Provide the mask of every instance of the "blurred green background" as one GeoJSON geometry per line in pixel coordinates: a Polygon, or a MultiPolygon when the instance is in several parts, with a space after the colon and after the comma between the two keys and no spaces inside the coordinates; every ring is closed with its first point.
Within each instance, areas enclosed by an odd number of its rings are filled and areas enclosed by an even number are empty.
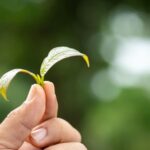
{"type": "MultiPolygon", "coordinates": [[[[70,58],[59,63],[46,75],[46,79],[54,82],[59,103],[59,116],[67,120],[80,131],[83,137],[83,141],[90,150],[146,150],[150,149],[150,60],[150,1],[146,0],[124,0],[120,1],[114,0],[109,1],[103,0],[48,0],[0,0],[0,75],[14,68],[23,68],[39,73],[40,64],[51,48],[58,46],[67,46],[75,48],[88,55],[91,63],[91,68],[88,69],[81,58],[70,58]]],[[[11,100],[10,102],[5,102],[0,97],[0,120],[2,121],[8,112],[21,104],[25,99],[30,87],[34,82],[31,78],[26,75],[18,75],[13,81],[9,89],[8,95],[11,100]]]]}

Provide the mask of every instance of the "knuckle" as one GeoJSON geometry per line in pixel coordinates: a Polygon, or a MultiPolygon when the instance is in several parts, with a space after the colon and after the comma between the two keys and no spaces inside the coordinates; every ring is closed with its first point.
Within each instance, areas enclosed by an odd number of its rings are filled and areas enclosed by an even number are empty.
{"type": "Polygon", "coordinates": [[[68,128],[69,129],[70,127],[74,128],[69,124],[71,123],[69,123],[65,120],[61,118],[55,118],[55,122],[58,126],[60,129],[64,129],[68,128]]]}
{"type": "Polygon", "coordinates": [[[81,150],[87,150],[86,146],[84,144],[80,143],[76,143],[78,148],[81,150]]]}
{"type": "Polygon", "coordinates": [[[29,123],[21,120],[19,122],[20,127],[22,127],[27,133],[27,131],[31,131],[33,129],[27,124],[29,123]]]}
{"type": "Polygon", "coordinates": [[[63,150],[61,149],[66,150],[71,150],[69,149],[74,150],[87,150],[86,146],[84,144],[80,143],[63,143],[65,144],[55,145],[50,147],[43,150],[63,150]]]}
{"type": "Polygon", "coordinates": [[[82,137],[78,130],[76,129],[69,123],[65,120],[61,118],[54,118],[56,122],[55,122],[57,125],[59,129],[60,133],[69,132],[69,134],[73,135],[71,136],[72,138],[70,139],[77,142],[81,142],[82,138],[82,137]]]}
{"type": "Polygon", "coordinates": [[[9,120],[14,120],[19,124],[17,125],[23,129],[29,131],[27,130],[31,130],[31,128],[28,124],[28,122],[21,118],[20,115],[22,112],[21,107],[19,107],[13,110],[7,115],[6,119],[9,120]]]}
{"type": "Polygon", "coordinates": [[[65,128],[63,127],[67,125],[67,127],[69,123],[63,119],[59,118],[54,118],[53,120],[58,127],[59,128],[61,128],[59,129],[65,128]]]}
{"type": "Polygon", "coordinates": [[[68,122],[61,118],[54,118],[56,122],[60,123],[60,124],[64,123],[62,124],[66,123],[64,124],[68,123],[68,122]]]}
{"type": "Polygon", "coordinates": [[[7,115],[6,119],[7,118],[11,118],[16,116],[17,113],[18,115],[19,108],[17,108],[13,110],[7,115]]]}
{"type": "Polygon", "coordinates": [[[19,115],[21,114],[23,109],[25,109],[27,104],[26,103],[22,103],[24,104],[20,106],[11,111],[7,116],[6,119],[11,118],[13,118],[17,116],[21,116],[19,115]]]}

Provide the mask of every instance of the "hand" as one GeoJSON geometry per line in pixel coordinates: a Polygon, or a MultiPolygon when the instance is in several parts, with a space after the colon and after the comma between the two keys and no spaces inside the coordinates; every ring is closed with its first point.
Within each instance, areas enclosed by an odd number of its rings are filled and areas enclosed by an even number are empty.
{"type": "Polygon", "coordinates": [[[53,83],[48,82],[44,82],[44,88],[36,84],[31,87],[30,91],[26,100],[21,106],[11,112],[6,118],[0,125],[0,150],[86,150],[85,146],[80,143],[81,137],[78,131],[72,127],[69,123],[64,120],[57,117],[58,106],[53,83]]]}

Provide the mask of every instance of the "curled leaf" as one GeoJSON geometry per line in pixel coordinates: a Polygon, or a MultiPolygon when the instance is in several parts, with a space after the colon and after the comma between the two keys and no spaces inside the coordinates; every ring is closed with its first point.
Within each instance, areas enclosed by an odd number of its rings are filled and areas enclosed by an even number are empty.
{"type": "Polygon", "coordinates": [[[50,51],[48,55],[43,61],[41,66],[40,73],[41,77],[44,77],[45,75],[52,66],[58,62],[66,58],[72,57],[75,56],[82,56],[85,61],[86,62],[88,67],[89,67],[89,60],[87,55],[83,54],[76,50],[72,48],[66,47],[58,47],[54,48],[50,51]]]}
{"type": "Polygon", "coordinates": [[[0,93],[6,101],[7,99],[8,101],[7,96],[7,90],[9,86],[9,85],[14,77],[20,72],[29,74],[30,75],[34,77],[35,80],[36,78],[36,77],[32,72],[22,69],[14,69],[4,74],[0,79],[0,93]]]}

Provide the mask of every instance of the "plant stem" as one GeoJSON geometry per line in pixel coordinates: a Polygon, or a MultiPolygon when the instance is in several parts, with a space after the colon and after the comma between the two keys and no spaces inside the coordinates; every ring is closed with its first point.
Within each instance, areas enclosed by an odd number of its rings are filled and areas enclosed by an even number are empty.
{"type": "Polygon", "coordinates": [[[44,77],[41,77],[38,73],[37,75],[31,72],[26,70],[23,70],[20,72],[25,73],[31,75],[36,82],[38,84],[42,86],[43,88],[44,82],[44,77]]]}
{"type": "Polygon", "coordinates": [[[23,73],[25,73],[31,75],[36,82],[38,85],[39,83],[37,76],[33,73],[29,71],[25,70],[20,71],[23,73]]]}

